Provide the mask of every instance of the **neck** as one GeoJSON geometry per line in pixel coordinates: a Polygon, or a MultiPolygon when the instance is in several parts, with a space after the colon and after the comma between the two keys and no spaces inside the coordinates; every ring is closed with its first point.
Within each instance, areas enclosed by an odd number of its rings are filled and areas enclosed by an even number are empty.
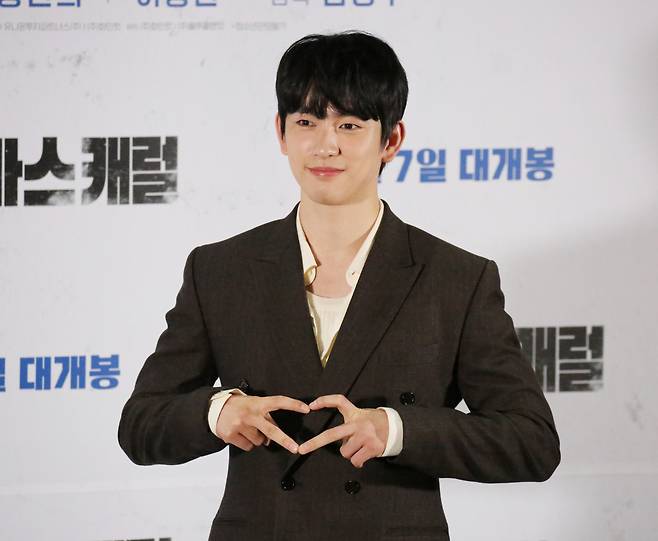
{"type": "Polygon", "coordinates": [[[313,252],[319,264],[346,261],[351,261],[373,226],[379,211],[379,198],[376,193],[371,197],[356,202],[343,205],[329,205],[316,202],[307,197],[302,193],[299,209],[299,216],[302,227],[313,252]]]}

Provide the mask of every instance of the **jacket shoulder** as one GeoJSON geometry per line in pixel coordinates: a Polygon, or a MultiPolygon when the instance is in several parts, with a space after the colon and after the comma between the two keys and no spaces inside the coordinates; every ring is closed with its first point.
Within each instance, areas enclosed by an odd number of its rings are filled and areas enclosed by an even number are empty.
{"type": "Polygon", "coordinates": [[[196,249],[198,256],[203,259],[208,258],[220,257],[249,255],[259,248],[265,245],[275,229],[280,225],[283,219],[277,219],[259,225],[222,240],[197,246],[196,249]]]}
{"type": "Polygon", "coordinates": [[[441,264],[458,269],[473,268],[479,268],[480,270],[485,266],[489,259],[481,255],[474,253],[434,235],[413,225],[407,224],[409,232],[409,239],[414,258],[432,264],[441,264]]]}
{"type": "Polygon", "coordinates": [[[430,274],[441,284],[450,284],[449,289],[455,294],[465,295],[465,298],[470,298],[480,283],[488,268],[496,267],[495,262],[481,255],[471,252],[412,225],[408,225],[410,245],[414,259],[425,264],[430,274]]]}

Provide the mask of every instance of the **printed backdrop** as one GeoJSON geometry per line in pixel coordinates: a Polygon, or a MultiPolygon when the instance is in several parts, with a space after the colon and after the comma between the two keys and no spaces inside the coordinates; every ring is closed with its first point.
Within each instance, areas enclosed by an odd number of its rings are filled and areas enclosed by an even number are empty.
{"type": "Polygon", "coordinates": [[[538,541],[641,541],[655,538],[658,473],[657,322],[658,212],[658,70],[658,4],[651,1],[576,0],[571,2],[387,0],[0,0],[0,427],[0,537],[4,540],[206,540],[224,490],[227,450],[178,466],[135,466],[117,445],[118,418],[144,360],[152,351],[180,286],[185,255],[196,245],[216,241],[288,214],[299,197],[298,187],[275,141],[275,71],[287,45],[305,34],[359,28],[376,34],[393,45],[407,71],[410,87],[404,148],[381,176],[380,195],[402,219],[499,264],[508,311],[551,404],[562,443],[563,461],[549,482],[491,485],[443,479],[442,491],[453,540],[538,541]]]}

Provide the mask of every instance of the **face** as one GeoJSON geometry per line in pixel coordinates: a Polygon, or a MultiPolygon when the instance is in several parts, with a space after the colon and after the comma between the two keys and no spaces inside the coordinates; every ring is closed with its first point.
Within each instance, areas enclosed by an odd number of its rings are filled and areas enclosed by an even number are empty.
{"type": "Polygon", "coordinates": [[[277,133],[282,153],[287,156],[292,172],[305,195],[319,204],[343,205],[364,200],[377,195],[377,179],[381,162],[393,159],[402,141],[405,127],[399,122],[385,145],[381,146],[381,123],[372,119],[363,120],[355,116],[339,114],[329,107],[326,118],[320,119],[309,113],[296,112],[288,115],[285,122],[285,136],[281,132],[278,112],[275,118],[277,133]]]}

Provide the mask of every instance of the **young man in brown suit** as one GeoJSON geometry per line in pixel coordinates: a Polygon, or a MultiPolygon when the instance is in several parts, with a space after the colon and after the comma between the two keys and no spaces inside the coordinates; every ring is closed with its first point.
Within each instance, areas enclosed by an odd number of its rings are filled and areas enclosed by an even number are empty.
{"type": "Polygon", "coordinates": [[[543,481],[549,478],[560,461],[559,441],[553,418],[530,364],[522,355],[511,318],[505,311],[497,265],[401,221],[377,194],[377,178],[386,163],[393,159],[406,135],[402,119],[407,99],[407,77],[393,50],[384,41],[359,31],[330,35],[310,35],[297,41],[283,54],[277,74],[277,138],[300,188],[300,201],[287,216],[219,242],[194,248],[186,261],[183,284],[154,352],[146,361],[120,419],[119,443],[136,464],[178,464],[229,447],[229,469],[224,496],[211,528],[210,540],[448,540],[448,528],[441,504],[439,477],[485,482],[543,481]],[[468,414],[454,409],[462,398],[470,409],[468,414]],[[218,376],[223,386],[212,387],[218,376]]]}

